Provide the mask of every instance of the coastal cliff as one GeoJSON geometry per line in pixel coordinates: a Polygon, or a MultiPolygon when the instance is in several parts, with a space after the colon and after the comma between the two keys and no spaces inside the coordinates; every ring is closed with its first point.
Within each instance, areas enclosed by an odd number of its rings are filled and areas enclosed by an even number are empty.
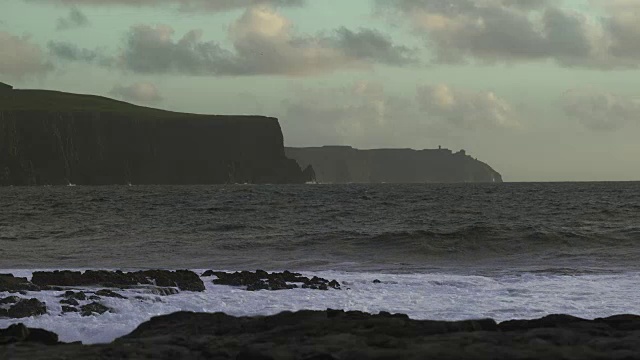
{"type": "Polygon", "coordinates": [[[131,184],[204,184],[227,183],[302,183],[306,181],[298,164],[285,156],[282,131],[277,119],[257,116],[221,116],[178,113],[143,107],[102,97],[41,90],[14,90],[6,88],[0,91],[0,185],[36,185],[77,184],[88,185],[131,184]]]}
{"type": "Polygon", "coordinates": [[[485,183],[502,182],[502,176],[488,165],[467,155],[464,150],[455,153],[447,149],[431,149],[423,150],[401,149],[386,149],[360,150],[347,146],[326,146],[322,147],[296,148],[285,148],[286,156],[296,160],[302,167],[311,165],[315,173],[316,181],[323,183],[451,183],[478,182],[485,183]]]}

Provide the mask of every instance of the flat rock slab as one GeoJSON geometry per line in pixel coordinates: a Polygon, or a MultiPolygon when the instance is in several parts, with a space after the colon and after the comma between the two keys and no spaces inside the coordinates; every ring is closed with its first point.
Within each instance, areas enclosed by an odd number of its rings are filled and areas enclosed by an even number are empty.
{"type": "Polygon", "coordinates": [[[83,272],[66,270],[64,271],[40,272],[34,272],[32,278],[31,282],[37,286],[65,286],[69,287],[96,286],[116,288],[126,288],[141,285],[153,285],[161,287],[176,287],[184,291],[204,291],[206,287],[198,275],[191,271],[185,270],[167,271],[169,270],[149,270],[133,272],[112,271],[98,270],[88,270],[83,272]]]}
{"type": "MultiPolygon", "coordinates": [[[[452,322],[411,320],[405,315],[382,313],[375,315],[359,312],[326,311],[285,312],[274,316],[254,317],[235,317],[220,313],[213,314],[182,312],[156,317],[142,324],[131,333],[109,344],[85,346],[80,344],[60,344],[53,346],[19,341],[10,348],[12,359],[119,359],[123,358],[184,359],[341,359],[518,359],[635,359],[640,357],[640,317],[632,315],[621,315],[603,319],[587,320],[564,315],[555,315],[535,320],[515,320],[498,324],[490,319],[452,322]]],[[[0,345],[0,358],[9,351],[8,347],[0,345]]]]}
{"type": "Polygon", "coordinates": [[[265,290],[281,290],[292,289],[300,287],[309,289],[328,290],[329,288],[340,289],[339,281],[326,279],[315,276],[309,278],[297,273],[286,271],[269,273],[262,270],[256,270],[255,272],[243,271],[231,273],[208,270],[201,275],[204,276],[215,276],[218,278],[213,280],[213,284],[235,286],[245,286],[248,291],[265,290]]]}
{"type": "Polygon", "coordinates": [[[0,292],[12,292],[12,293],[24,291],[36,291],[40,290],[40,287],[30,282],[25,278],[21,277],[15,277],[11,274],[0,274],[0,292]]]}

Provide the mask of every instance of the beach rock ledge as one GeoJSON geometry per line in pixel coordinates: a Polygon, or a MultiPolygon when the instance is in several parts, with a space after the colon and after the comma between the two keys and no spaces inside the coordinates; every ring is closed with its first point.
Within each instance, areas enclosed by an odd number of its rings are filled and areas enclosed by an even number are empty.
{"type": "Polygon", "coordinates": [[[56,334],[19,325],[0,331],[0,358],[11,353],[11,359],[120,359],[124,358],[183,359],[299,359],[303,360],[340,359],[535,359],[636,359],[640,357],[640,316],[624,315],[588,320],[566,315],[553,315],[534,320],[516,320],[498,323],[490,319],[450,322],[412,320],[405,315],[382,312],[375,315],[355,311],[327,310],[315,311],[284,312],[273,316],[235,317],[220,313],[202,313],[180,312],[154,318],[142,324],[132,332],[109,344],[91,345],[56,343],[56,334]]]}

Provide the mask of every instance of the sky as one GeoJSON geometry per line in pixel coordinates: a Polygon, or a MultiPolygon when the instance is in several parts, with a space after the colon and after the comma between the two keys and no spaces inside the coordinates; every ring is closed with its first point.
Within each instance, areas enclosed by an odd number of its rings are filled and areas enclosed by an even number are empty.
{"type": "Polygon", "coordinates": [[[39,88],[107,96],[142,105],[177,111],[211,114],[260,114],[279,118],[287,146],[350,145],[357,148],[437,148],[462,149],[500,172],[506,181],[599,181],[640,180],[640,0],[2,0],[0,6],[0,80],[20,88],[39,88]]]}

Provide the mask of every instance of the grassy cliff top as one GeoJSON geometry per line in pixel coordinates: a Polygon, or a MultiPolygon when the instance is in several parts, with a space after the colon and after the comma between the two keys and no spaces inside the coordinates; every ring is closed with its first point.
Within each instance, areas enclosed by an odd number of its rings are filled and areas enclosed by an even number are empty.
{"type": "Polygon", "coordinates": [[[69,93],[57,91],[43,90],[11,90],[0,95],[0,111],[40,111],[83,112],[112,112],[125,113],[131,115],[159,118],[160,117],[183,117],[187,115],[191,117],[198,117],[200,116],[210,118],[213,116],[221,119],[258,118],[269,118],[263,116],[209,115],[174,112],[170,111],[136,105],[129,103],[101,96],[69,93]]]}

